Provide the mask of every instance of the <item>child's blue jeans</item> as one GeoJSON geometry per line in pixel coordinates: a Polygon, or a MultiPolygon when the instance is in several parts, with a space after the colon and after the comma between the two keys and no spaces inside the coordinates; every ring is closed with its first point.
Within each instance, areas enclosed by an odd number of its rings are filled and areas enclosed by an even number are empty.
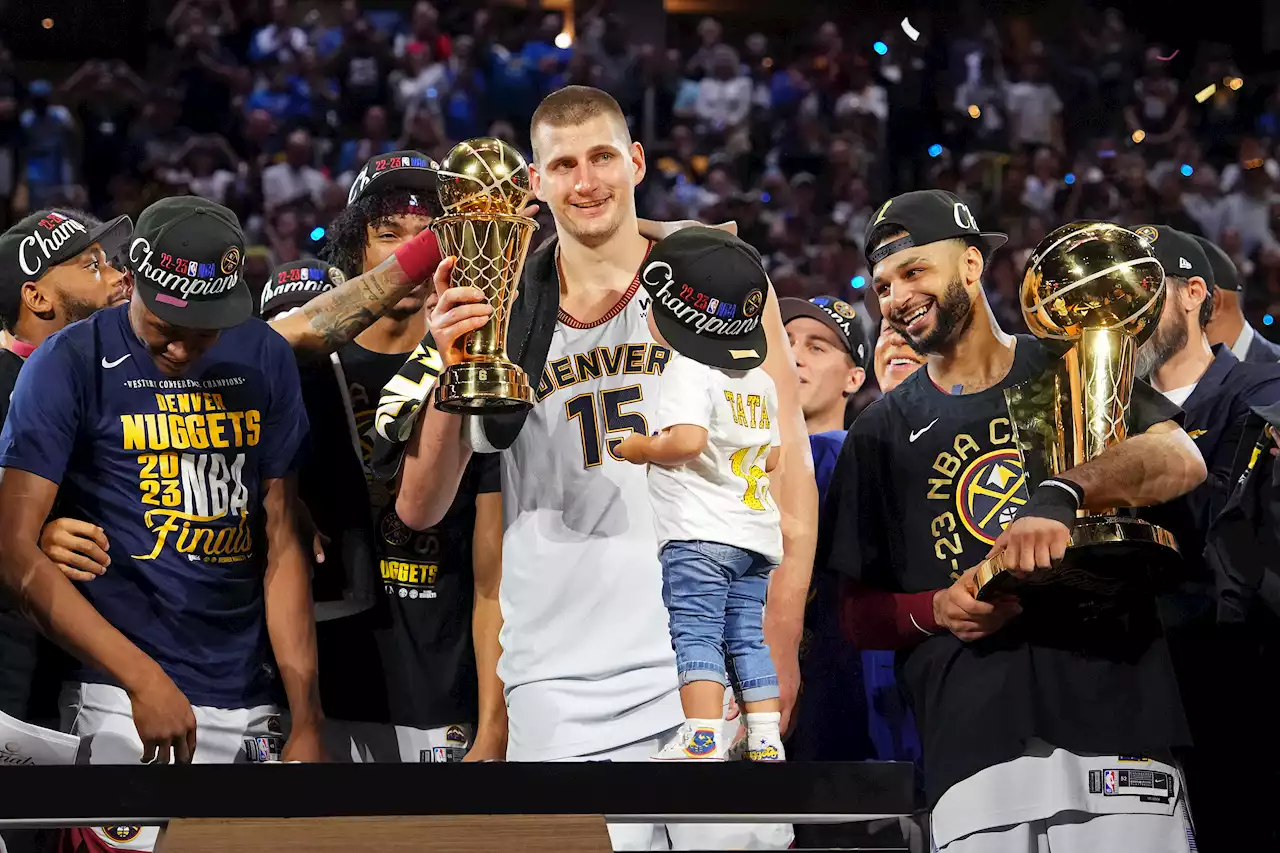
{"type": "Polygon", "coordinates": [[[713,681],[728,685],[725,664],[726,651],[733,667],[735,678],[744,703],[779,698],[778,680],[763,634],[763,614],[772,562],[754,552],[719,543],[696,541],[669,542],[660,553],[663,575],[663,598],[669,613],[669,623],[681,686],[696,681],[713,681]]]}

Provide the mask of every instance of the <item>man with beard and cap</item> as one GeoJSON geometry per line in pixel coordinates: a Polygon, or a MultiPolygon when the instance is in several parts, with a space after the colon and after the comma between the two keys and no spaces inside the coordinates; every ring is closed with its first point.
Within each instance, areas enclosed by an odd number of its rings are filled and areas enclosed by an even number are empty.
{"type": "MultiPolygon", "coordinates": [[[[160,200],[141,213],[125,257],[136,278],[129,302],[97,313],[56,333],[33,354],[20,374],[0,441],[0,578],[27,616],[81,662],[63,688],[63,725],[72,733],[86,738],[89,763],[215,763],[321,759],[321,729],[308,566],[296,531],[294,465],[307,431],[293,355],[284,339],[251,318],[252,299],[241,275],[244,236],[232,211],[194,196],[160,200]],[[90,583],[74,584],[39,549],[37,539],[56,498],[61,512],[109,531],[115,546],[110,566],[90,583]],[[286,743],[280,699],[287,699],[290,727],[286,743]]],[[[91,851],[128,840],[130,849],[149,849],[156,828],[112,827],[70,831],[91,851]]]]}
{"type": "Polygon", "coordinates": [[[1161,611],[1194,745],[1184,764],[1199,843],[1207,850],[1223,849],[1240,840],[1235,834],[1243,828],[1238,792],[1219,783],[1238,761],[1233,751],[1238,740],[1232,720],[1238,707],[1239,679],[1228,677],[1238,670],[1226,664],[1247,654],[1238,633],[1218,626],[1214,575],[1203,558],[1209,528],[1227,503],[1240,475],[1240,446],[1252,408],[1280,402],[1280,364],[1240,361],[1225,343],[1210,345],[1206,329],[1215,306],[1216,272],[1199,239],[1167,226],[1143,225],[1135,231],[1149,242],[1166,273],[1167,295],[1155,334],[1139,349],[1135,372],[1185,411],[1184,429],[1195,441],[1208,467],[1208,479],[1188,494],[1141,514],[1174,534],[1185,562],[1185,574],[1177,590],[1161,597],[1161,611]]]}
{"type": "Polygon", "coordinates": [[[1184,495],[1205,479],[1205,465],[1193,442],[1178,425],[1180,410],[1142,381],[1135,381],[1129,408],[1129,438],[1090,461],[1027,489],[1003,390],[1044,373],[1055,353],[1036,337],[1006,335],[994,319],[981,282],[987,255],[1006,241],[1005,235],[980,231],[965,203],[946,191],[919,191],[887,200],[869,223],[865,245],[882,314],[926,360],[925,366],[863,412],[850,431],[828,493],[816,562],[850,578],[841,616],[849,637],[862,648],[895,649],[922,741],[925,786],[935,850],[995,853],[1030,849],[1168,851],[1194,849],[1180,775],[1171,754],[1189,740],[1153,596],[1098,607],[1090,621],[1046,598],[1024,604],[1012,596],[988,603],[976,599],[975,567],[996,552],[1022,577],[1063,557],[1079,509],[1152,505],[1184,495]],[[1134,778],[1159,782],[1158,794],[1117,780],[1134,778]]]}
{"type": "MultiPolygon", "coordinates": [[[[11,337],[7,348],[0,351],[0,427],[5,420],[19,372],[28,357],[53,333],[106,307],[124,302],[128,297],[125,275],[109,263],[126,243],[133,225],[126,215],[104,224],[84,212],[70,209],[47,209],[31,214],[0,235],[0,322],[11,337]]],[[[31,693],[37,664],[40,643],[34,626],[6,604],[0,606],[0,711],[24,720],[46,717],[49,710],[31,693]]],[[[64,546],[61,536],[101,538],[101,531],[79,520],[60,520],[58,530],[48,531],[49,542],[58,537],[58,547],[64,546]]],[[[98,547],[87,540],[83,547],[98,547]]]]}
{"type": "Polygon", "coordinates": [[[1240,361],[1261,362],[1280,362],[1280,346],[1268,340],[1249,324],[1243,313],[1243,282],[1236,266],[1227,253],[1214,243],[1204,238],[1192,235],[1206,255],[1214,273],[1216,284],[1212,297],[1211,317],[1205,330],[1211,345],[1226,344],[1240,361]]]}

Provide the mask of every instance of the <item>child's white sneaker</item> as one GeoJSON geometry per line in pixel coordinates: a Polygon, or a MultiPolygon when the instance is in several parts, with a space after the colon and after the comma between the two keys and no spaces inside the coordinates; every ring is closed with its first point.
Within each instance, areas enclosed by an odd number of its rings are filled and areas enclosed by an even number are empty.
{"type": "Polygon", "coordinates": [[[746,745],[745,754],[746,759],[750,761],[767,762],[778,762],[785,761],[785,751],[781,738],[775,733],[755,734],[750,732],[744,741],[746,745]]]}
{"type": "Polygon", "coordinates": [[[725,755],[719,727],[702,720],[688,721],[682,725],[675,738],[656,754],[650,757],[654,761],[724,760],[725,755]]]}

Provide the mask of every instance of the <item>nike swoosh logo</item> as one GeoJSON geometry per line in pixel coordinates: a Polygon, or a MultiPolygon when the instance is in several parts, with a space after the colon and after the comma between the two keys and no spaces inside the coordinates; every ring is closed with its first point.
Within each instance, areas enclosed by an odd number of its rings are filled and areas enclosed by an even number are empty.
{"type": "Polygon", "coordinates": [[[113,361],[109,361],[104,357],[102,358],[101,363],[102,367],[106,369],[110,369],[119,365],[129,358],[131,354],[127,354],[113,361]]]}
{"type": "Polygon", "coordinates": [[[934,426],[937,422],[939,418],[935,418],[930,424],[916,431],[912,431],[909,436],[909,442],[913,443],[922,435],[934,426]]]}

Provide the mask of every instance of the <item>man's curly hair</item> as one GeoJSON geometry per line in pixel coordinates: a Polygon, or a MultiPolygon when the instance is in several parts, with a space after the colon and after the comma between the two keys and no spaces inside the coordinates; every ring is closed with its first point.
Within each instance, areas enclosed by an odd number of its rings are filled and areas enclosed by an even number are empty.
{"type": "Polygon", "coordinates": [[[368,242],[368,228],[380,225],[399,215],[412,214],[435,216],[437,212],[431,207],[411,204],[411,200],[422,195],[406,190],[393,190],[386,193],[368,195],[349,205],[333,219],[327,230],[327,243],[323,251],[323,259],[341,270],[349,279],[362,274],[365,250],[368,242]]]}

